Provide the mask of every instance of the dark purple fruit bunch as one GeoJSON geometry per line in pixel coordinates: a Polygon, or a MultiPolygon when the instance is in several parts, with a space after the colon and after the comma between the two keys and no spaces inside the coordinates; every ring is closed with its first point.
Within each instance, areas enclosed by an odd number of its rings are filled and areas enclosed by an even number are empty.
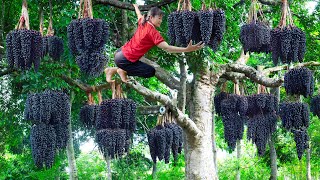
{"type": "Polygon", "coordinates": [[[6,52],[8,64],[10,68],[17,68],[23,70],[28,70],[32,67],[32,63],[36,72],[37,71],[38,71],[40,65],[40,61],[42,56],[42,37],[40,33],[40,32],[32,30],[22,29],[20,30],[13,30],[8,33],[6,37],[6,43],[7,47],[6,52]]]}
{"type": "Polygon", "coordinates": [[[257,22],[253,21],[252,23],[246,24],[241,27],[240,36],[240,42],[242,43],[243,47],[245,53],[249,52],[253,52],[262,53],[260,52],[269,53],[270,51],[270,42],[271,38],[270,31],[270,27],[262,22],[258,21],[257,22]]]}
{"type": "Polygon", "coordinates": [[[313,73],[309,69],[305,67],[300,67],[302,68],[294,68],[290,70],[285,74],[284,81],[284,86],[286,90],[286,93],[292,95],[302,95],[305,97],[312,96],[314,91],[314,84],[313,73]]]}
{"type": "Polygon", "coordinates": [[[287,63],[288,64],[289,64],[293,62],[303,62],[304,55],[306,51],[306,37],[304,32],[300,29],[294,26],[286,26],[288,27],[280,28],[276,28],[272,30],[271,31],[271,47],[272,57],[274,65],[277,65],[280,59],[283,64],[287,63]]]}

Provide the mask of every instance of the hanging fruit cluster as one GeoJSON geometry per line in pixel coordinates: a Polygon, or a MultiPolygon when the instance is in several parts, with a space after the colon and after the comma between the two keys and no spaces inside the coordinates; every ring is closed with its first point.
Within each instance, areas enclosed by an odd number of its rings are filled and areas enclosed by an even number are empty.
{"type": "MultiPolygon", "coordinates": [[[[52,7],[51,0],[49,1],[50,11],[50,17],[47,35],[46,36],[42,38],[43,44],[43,52],[42,54],[43,56],[48,55],[54,60],[59,60],[60,58],[63,54],[64,50],[63,43],[63,39],[59,37],[54,35],[54,31],[52,25],[52,7]]],[[[40,30],[42,33],[42,25],[43,21],[42,12],[41,14],[40,30]]]]}
{"type": "Polygon", "coordinates": [[[294,95],[302,95],[306,97],[314,95],[313,94],[314,88],[314,84],[313,73],[308,68],[304,67],[300,67],[298,68],[294,68],[290,70],[285,74],[284,79],[284,86],[287,94],[294,95]]]}
{"type": "MultiPolygon", "coordinates": [[[[82,19],[79,13],[79,19],[73,20],[71,22],[67,27],[68,43],[69,48],[74,56],[76,56],[76,62],[80,68],[81,72],[90,76],[99,76],[103,71],[104,67],[108,61],[107,57],[103,53],[104,45],[106,44],[109,35],[108,31],[109,27],[105,21],[101,19],[93,19],[91,3],[91,0],[84,0],[84,8],[82,14],[82,19]]],[[[82,4],[79,6],[82,7],[82,4]]]]}
{"type": "Polygon", "coordinates": [[[304,32],[300,29],[295,26],[292,19],[292,15],[288,4],[286,0],[282,3],[282,15],[279,26],[271,31],[271,47],[272,57],[274,65],[277,65],[280,59],[283,64],[287,63],[289,64],[293,62],[298,62],[296,61],[302,62],[303,60],[306,49],[306,37],[304,32]],[[288,25],[286,24],[288,20],[288,25]]]}
{"type": "Polygon", "coordinates": [[[198,12],[191,11],[191,4],[189,0],[184,1],[183,10],[180,10],[180,6],[181,0],[179,2],[177,11],[176,11],[168,15],[168,36],[170,40],[170,44],[180,46],[186,47],[191,40],[196,43],[202,41],[214,51],[216,51],[219,45],[223,38],[223,34],[225,31],[225,24],[226,18],[223,10],[219,9],[208,9],[207,11],[205,5],[203,5],[202,10],[198,12]]]}
{"type": "Polygon", "coordinates": [[[219,94],[215,95],[214,100],[214,105],[216,114],[221,115],[219,116],[223,115],[221,113],[221,102],[228,97],[229,94],[225,92],[220,92],[219,94]]]}
{"type": "MultiPolygon", "coordinates": [[[[99,150],[101,151],[105,158],[109,157],[110,158],[121,157],[124,153],[128,152],[131,143],[131,139],[136,128],[136,105],[134,101],[130,99],[125,99],[123,97],[120,85],[117,85],[117,94],[112,95],[114,99],[102,101],[101,93],[99,91],[99,105],[93,105],[93,100],[91,95],[89,95],[89,104],[81,108],[80,119],[88,128],[95,127],[96,131],[96,141],[99,146],[99,150]]],[[[113,88],[114,93],[116,88],[113,88]]]]}
{"type": "Polygon", "coordinates": [[[256,94],[247,97],[249,106],[246,114],[249,118],[247,123],[248,129],[248,139],[251,139],[253,143],[257,146],[259,156],[261,156],[265,153],[266,145],[271,137],[272,133],[275,132],[276,128],[278,107],[278,99],[274,95],[268,94],[256,94]]]}
{"type": "Polygon", "coordinates": [[[291,131],[294,135],[294,139],[296,143],[298,157],[300,160],[302,156],[305,150],[305,149],[310,148],[309,147],[308,143],[309,139],[307,132],[307,127],[308,129],[310,121],[309,118],[309,114],[308,105],[303,103],[295,102],[291,103],[287,102],[289,103],[284,103],[280,104],[280,110],[279,114],[282,120],[282,126],[288,130],[292,130],[291,131]]]}
{"type": "Polygon", "coordinates": [[[6,49],[6,53],[8,64],[10,68],[16,68],[22,70],[29,70],[33,64],[35,71],[38,71],[42,54],[42,41],[40,32],[32,30],[30,30],[29,23],[29,17],[27,8],[27,4],[24,0],[22,7],[22,14],[16,29],[9,32],[6,37],[6,43],[7,47],[6,49]]]}
{"type": "Polygon", "coordinates": [[[232,151],[235,149],[237,141],[242,139],[244,130],[244,123],[246,118],[245,115],[246,112],[248,107],[248,103],[246,97],[234,94],[229,94],[221,103],[221,114],[224,127],[224,136],[226,143],[227,141],[228,146],[232,151]]]}
{"type": "Polygon", "coordinates": [[[319,119],[320,117],[320,95],[316,96],[311,99],[311,103],[310,110],[314,115],[318,116],[319,119]]]}
{"type": "Polygon", "coordinates": [[[157,156],[159,161],[164,160],[166,164],[169,163],[170,159],[170,153],[172,152],[174,158],[174,162],[177,162],[178,154],[179,153],[181,153],[182,149],[183,141],[182,128],[175,123],[174,124],[172,114],[167,112],[164,116],[160,115],[159,114],[158,119],[157,126],[149,131],[147,134],[148,138],[148,142],[150,150],[150,152],[153,162],[156,163],[157,161],[157,156]]]}
{"type": "Polygon", "coordinates": [[[240,41],[243,45],[244,53],[250,52],[254,52],[261,53],[261,52],[268,53],[270,52],[270,38],[271,40],[270,31],[271,29],[268,24],[264,19],[260,20],[259,21],[257,14],[257,10],[262,15],[260,4],[257,3],[256,0],[252,0],[252,2],[250,8],[248,20],[248,24],[246,24],[241,27],[240,34],[240,41]]]}
{"type": "Polygon", "coordinates": [[[287,102],[289,103],[284,103],[280,104],[280,110],[279,114],[282,120],[282,123],[283,127],[287,129],[287,130],[304,128],[308,128],[309,126],[309,114],[308,105],[304,103],[294,102],[291,103],[287,102]]]}
{"type": "Polygon", "coordinates": [[[70,122],[70,102],[69,98],[65,93],[57,91],[47,90],[41,93],[30,94],[26,101],[24,113],[24,118],[31,121],[33,125],[32,126],[30,138],[33,159],[37,167],[42,168],[44,165],[48,168],[52,167],[54,160],[56,149],[62,149],[66,147],[69,139],[68,126],[70,122]]]}
{"type": "Polygon", "coordinates": [[[64,50],[63,43],[63,39],[57,36],[46,36],[42,38],[43,42],[43,56],[48,55],[54,60],[59,60],[60,58],[63,54],[64,50]]]}
{"type": "Polygon", "coordinates": [[[264,155],[266,145],[271,135],[276,129],[277,116],[278,108],[278,101],[276,97],[272,95],[268,94],[259,94],[248,96],[243,96],[221,92],[215,96],[214,100],[215,108],[217,114],[221,116],[223,121],[224,127],[224,133],[225,139],[230,149],[234,151],[236,144],[237,140],[241,140],[243,135],[244,127],[245,122],[248,127],[247,137],[252,140],[252,141],[257,147],[259,155],[264,155]]]}

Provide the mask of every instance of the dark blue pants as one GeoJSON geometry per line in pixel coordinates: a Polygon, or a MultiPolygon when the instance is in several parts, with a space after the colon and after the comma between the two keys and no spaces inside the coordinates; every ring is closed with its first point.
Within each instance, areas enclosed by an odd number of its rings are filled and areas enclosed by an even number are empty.
{"type": "Polygon", "coordinates": [[[128,76],[137,76],[147,78],[153,77],[155,74],[155,69],[151,66],[147,64],[140,61],[134,62],[134,63],[126,59],[123,54],[120,47],[120,49],[117,50],[115,56],[115,62],[117,66],[125,71],[126,71],[128,76]]]}

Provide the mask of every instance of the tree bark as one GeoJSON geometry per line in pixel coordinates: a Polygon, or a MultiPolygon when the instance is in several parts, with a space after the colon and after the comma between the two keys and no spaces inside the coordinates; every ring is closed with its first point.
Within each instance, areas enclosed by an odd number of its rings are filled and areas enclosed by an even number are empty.
{"type": "Polygon", "coordinates": [[[270,152],[271,166],[271,171],[270,180],[276,180],[277,178],[277,156],[275,148],[274,143],[272,136],[271,137],[269,141],[270,152]]]}
{"type": "MultiPolygon", "coordinates": [[[[122,9],[124,10],[120,11],[122,12],[122,25],[121,32],[122,38],[121,36],[122,40],[122,44],[125,44],[127,42],[128,38],[128,21],[127,10],[122,9]]],[[[126,0],[123,0],[123,2],[126,2],[126,0]]]]}
{"type": "Polygon", "coordinates": [[[310,160],[311,154],[310,143],[308,142],[309,143],[309,147],[306,151],[306,157],[307,171],[307,180],[311,180],[312,179],[311,172],[311,165],[310,160]]]}
{"type": "MultiPolygon", "coordinates": [[[[277,157],[276,150],[274,144],[274,140],[272,136],[272,134],[269,141],[270,153],[271,167],[271,171],[270,180],[276,180],[277,178],[277,157]]],[[[276,87],[278,88],[272,88],[271,90],[271,94],[275,95],[277,98],[279,103],[280,101],[280,87],[276,87]]]]}
{"type": "Polygon", "coordinates": [[[107,176],[108,180],[112,180],[111,164],[111,160],[109,156],[106,157],[107,167],[107,176]]]}
{"type": "Polygon", "coordinates": [[[215,172],[218,178],[218,174],[217,159],[217,151],[215,139],[215,110],[213,110],[212,113],[212,138],[213,158],[215,170],[215,172]]]}
{"type": "Polygon", "coordinates": [[[0,60],[2,59],[5,53],[4,52],[4,47],[3,49],[4,43],[4,22],[5,6],[5,1],[3,0],[1,2],[1,9],[2,11],[0,17],[1,15],[0,20],[0,60]]]}
{"type": "Polygon", "coordinates": [[[187,72],[185,64],[185,58],[179,60],[180,70],[180,88],[178,92],[178,108],[184,113],[185,113],[186,105],[186,91],[187,75],[186,71],[187,72]]]}
{"type": "Polygon", "coordinates": [[[209,75],[205,73],[202,73],[200,79],[195,82],[195,86],[193,98],[194,110],[193,119],[195,123],[202,133],[203,133],[201,138],[195,139],[194,136],[190,136],[190,134],[187,134],[186,145],[188,146],[188,150],[185,154],[186,166],[186,179],[198,180],[207,179],[213,180],[217,179],[217,175],[215,171],[214,172],[215,167],[213,159],[212,140],[211,136],[212,134],[212,93],[214,92],[214,88],[211,84],[209,75]]]}
{"type": "MultiPolygon", "coordinates": [[[[69,166],[69,179],[72,180],[77,180],[78,178],[76,163],[74,150],[73,141],[72,129],[71,120],[71,116],[70,118],[70,122],[68,126],[69,138],[67,145],[67,154],[69,166]]],[[[72,92],[71,95],[70,99],[71,99],[70,111],[71,113],[71,108],[74,96],[74,92],[72,92]]]]}
{"type": "Polygon", "coordinates": [[[237,146],[236,144],[237,150],[237,167],[238,165],[237,169],[236,180],[240,180],[241,178],[240,179],[241,175],[240,166],[241,150],[241,144],[240,140],[237,140],[237,144],[236,142],[237,146]]]}
{"type": "Polygon", "coordinates": [[[153,179],[156,179],[157,165],[156,163],[153,163],[153,167],[152,174],[153,179]]]}

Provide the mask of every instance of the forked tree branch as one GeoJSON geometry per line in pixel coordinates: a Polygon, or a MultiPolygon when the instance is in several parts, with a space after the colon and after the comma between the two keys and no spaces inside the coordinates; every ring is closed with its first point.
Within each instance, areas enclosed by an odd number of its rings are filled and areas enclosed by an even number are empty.
{"type": "MultiPolygon", "coordinates": [[[[283,66],[278,66],[270,68],[268,68],[263,70],[264,74],[270,74],[270,73],[279,71],[288,69],[288,65],[281,65],[283,66]]],[[[320,66],[320,62],[313,61],[309,61],[311,62],[300,63],[293,67],[309,67],[320,66]]]]}
{"type": "Polygon", "coordinates": [[[242,73],[247,77],[257,83],[263,85],[267,87],[276,87],[281,86],[282,82],[283,84],[283,79],[279,78],[270,78],[258,71],[252,67],[242,64],[236,63],[232,63],[230,64],[224,65],[226,69],[226,72],[235,72],[242,73]]]}
{"type": "Polygon", "coordinates": [[[134,89],[140,94],[144,96],[157,101],[167,106],[171,109],[173,114],[176,118],[176,120],[179,126],[183,128],[186,133],[195,137],[201,137],[202,132],[201,132],[193,121],[185,114],[176,107],[173,103],[169,97],[160,93],[152,91],[142,85],[133,79],[131,78],[127,84],[130,87],[134,89]]]}

